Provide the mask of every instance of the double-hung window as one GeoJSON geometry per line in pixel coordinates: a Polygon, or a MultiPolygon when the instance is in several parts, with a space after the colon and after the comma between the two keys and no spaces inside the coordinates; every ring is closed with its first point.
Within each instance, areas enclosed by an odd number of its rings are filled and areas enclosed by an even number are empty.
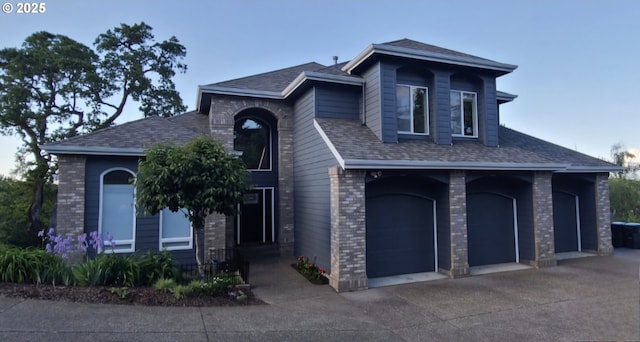
{"type": "Polygon", "coordinates": [[[428,112],[428,89],[425,87],[405,85],[396,85],[396,106],[398,130],[399,133],[414,134],[425,135],[429,133],[428,128],[429,117],[428,112]]]}
{"type": "Polygon", "coordinates": [[[477,93],[456,90],[451,90],[450,95],[451,121],[452,136],[477,137],[478,135],[477,100],[477,93]]]}
{"type": "Polygon", "coordinates": [[[184,209],[181,209],[176,212],[172,212],[167,207],[160,212],[160,249],[173,250],[188,249],[192,249],[192,235],[193,231],[190,222],[183,212],[184,209]]]}

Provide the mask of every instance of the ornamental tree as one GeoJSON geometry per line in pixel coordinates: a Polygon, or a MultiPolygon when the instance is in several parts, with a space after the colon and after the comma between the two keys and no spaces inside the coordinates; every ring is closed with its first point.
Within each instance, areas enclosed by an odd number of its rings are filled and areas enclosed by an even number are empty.
{"type": "Polygon", "coordinates": [[[157,214],[166,207],[173,212],[181,210],[191,223],[195,239],[196,260],[200,274],[204,275],[199,247],[198,235],[204,230],[206,216],[215,213],[226,215],[234,215],[238,204],[247,188],[245,166],[241,160],[227,153],[220,143],[201,135],[182,146],[166,144],[157,144],[146,150],[145,159],[140,162],[136,181],[136,200],[138,206],[151,214],[157,214]]]}
{"type": "Polygon", "coordinates": [[[36,32],[25,39],[21,47],[0,49],[0,134],[19,136],[24,144],[17,154],[18,165],[27,180],[32,186],[32,198],[28,211],[30,232],[33,237],[43,229],[41,218],[46,184],[50,183],[56,168],[55,161],[41,149],[42,145],[112,125],[123,112],[128,101],[137,101],[141,112],[145,117],[151,115],[170,116],[186,110],[172,80],[176,72],[186,72],[186,66],[181,62],[187,51],[174,36],[158,43],[154,38],[151,27],[142,22],[134,25],[123,24],[98,36],[94,43],[95,50],[64,35],[45,32],[36,32]]]}

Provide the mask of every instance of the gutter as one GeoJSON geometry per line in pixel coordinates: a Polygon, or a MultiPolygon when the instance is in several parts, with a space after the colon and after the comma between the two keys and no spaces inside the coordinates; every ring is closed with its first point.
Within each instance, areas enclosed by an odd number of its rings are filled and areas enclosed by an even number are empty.
{"type": "Polygon", "coordinates": [[[90,146],[61,146],[41,145],[40,148],[51,154],[81,155],[106,155],[129,156],[144,156],[144,148],[120,148],[112,147],[90,146]]]}

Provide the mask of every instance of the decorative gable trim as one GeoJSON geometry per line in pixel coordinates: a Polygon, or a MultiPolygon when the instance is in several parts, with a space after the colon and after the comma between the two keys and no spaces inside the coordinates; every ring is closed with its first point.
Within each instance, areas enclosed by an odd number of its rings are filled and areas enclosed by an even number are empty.
{"type": "Polygon", "coordinates": [[[345,161],[335,147],[321,127],[319,123],[314,118],[313,123],[314,127],[318,132],[326,145],[330,150],[338,162],[342,169],[345,169],[345,161]]]}
{"type": "Polygon", "coordinates": [[[507,64],[479,58],[473,58],[469,56],[460,56],[435,52],[382,44],[371,44],[357,56],[343,67],[342,70],[350,74],[361,64],[375,54],[407,58],[426,61],[449,64],[491,70],[495,71],[502,75],[509,73],[516,69],[516,65],[507,64]]]}

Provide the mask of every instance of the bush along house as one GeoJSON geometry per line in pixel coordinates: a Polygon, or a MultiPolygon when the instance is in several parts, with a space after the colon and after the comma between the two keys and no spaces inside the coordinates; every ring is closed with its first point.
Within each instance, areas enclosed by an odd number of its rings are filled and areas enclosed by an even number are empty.
{"type": "Polygon", "coordinates": [[[434,271],[452,277],[468,276],[475,266],[517,264],[534,267],[555,266],[558,254],[577,253],[612,254],[608,184],[608,173],[620,170],[614,165],[499,125],[500,105],[514,100],[517,96],[496,90],[496,79],[515,70],[514,66],[410,40],[401,40],[371,45],[350,61],[326,66],[313,62],[270,72],[199,87],[196,110],[169,118],[149,117],[43,146],[46,151],[58,156],[59,165],[58,225],[59,233],[112,232],[119,252],[169,249],[180,262],[193,262],[193,238],[187,221],[178,214],[167,211],[149,217],[134,210],[134,190],[128,179],[135,177],[139,159],[144,157],[144,148],[158,142],[184,143],[194,136],[206,135],[223,143],[228,150],[241,156],[250,172],[253,189],[247,193],[236,217],[209,216],[202,242],[206,251],[261,248],[283,255],[304,255],[328,271],[331,286],[338,291],[368,289],[370,279],[434,271]]]}

